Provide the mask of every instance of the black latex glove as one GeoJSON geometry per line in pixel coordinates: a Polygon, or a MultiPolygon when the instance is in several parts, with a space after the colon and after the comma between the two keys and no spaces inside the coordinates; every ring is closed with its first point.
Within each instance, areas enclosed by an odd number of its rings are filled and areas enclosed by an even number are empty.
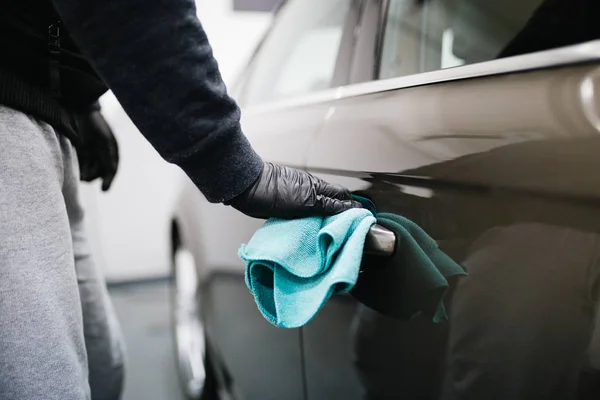
{"type": "Polygon", "coordinates": [[[349,191],[343,187],[326,182],[306,172],[270,163],[265,163],[261,174],[257,181],[241,195],[226,203],[241,212],[252,217],[266,219],[270,217],[289,218],[298,218],[312,216],[328,216],[337,214],[351,208],[362,207],[361,203],[353,200],[349,191]]]}
{"type": "Polygon", "coordinates": [[[80,176],[83,181],[90,182],[98,178],[102,178],[102,191],[108,191],[118,170],[119,157],[118,144],[111,129],[100,112],[99,108],[93,108],[88,112],[79,116],[79,127],[78,131],[80,139],[77,149],[80,169],[80,176]]]}

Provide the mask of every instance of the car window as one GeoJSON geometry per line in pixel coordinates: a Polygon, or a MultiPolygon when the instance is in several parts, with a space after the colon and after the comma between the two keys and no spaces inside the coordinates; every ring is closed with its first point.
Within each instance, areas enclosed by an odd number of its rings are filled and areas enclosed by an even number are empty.
{"type": "Polygon", "coordinates": [[[384,32],[379,74],[381,79],[454,67],[575,44],[600,38],[600,25],[596,23],[600,6],[596,0],[390,0],[384,32]],[[409,58],[411,54],[418,54],[413,61],[409,58]],[[414,52],[414,45],[419,45],[418,52],[414,52]]]}
{"type": "Polygon", "coordinates": [[[420,7],[416,7],[412,0],[399,1],[390,0],[385,24],[380,62],[379,78],[384,79],[417,73],[420,71],[419,58],[422,34],[421,29],[422,15],[422,11],[420,7]]]}
{"type": "Polygon", "coordinates": [[[352,0],[296,0],[283,7],[278,14],[273,26],[265,39],[251,64],[249,73],[246,77],[241,102],[246,105],[268,102],[330,88],[333,80],[337,56],[341,46],[346,17],[351,6],[352,0]]]}

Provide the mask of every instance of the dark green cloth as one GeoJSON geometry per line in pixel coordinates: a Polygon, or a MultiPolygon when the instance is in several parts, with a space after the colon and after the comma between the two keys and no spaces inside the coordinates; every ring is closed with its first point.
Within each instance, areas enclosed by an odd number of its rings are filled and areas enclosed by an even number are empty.
{"type": "Polygon", "coordinates": [[[363,197],[354,196],[376,215],[378,224],[394,232],[396,236],[396,248],[393,257],[387,257],[364,255],[358,282],[350,293],[358,300],[367,306],[385,315],[401,319],[411,319],[421,314],[425,315],[437,323],[447,319],[444,303],[444,298],[449,286],[449,279],[467,275],[466,269],[454,261],[439,248],[435,240],[413,222],[401,216],[389,213],[378,213],[373,203],[363,197]]]}

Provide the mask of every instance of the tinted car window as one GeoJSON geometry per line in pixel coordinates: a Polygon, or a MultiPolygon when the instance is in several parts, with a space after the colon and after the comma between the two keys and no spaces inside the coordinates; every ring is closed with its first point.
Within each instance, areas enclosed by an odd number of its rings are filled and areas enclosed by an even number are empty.
{"type": "Polygon", "coordinates": [[[412,0],[405,1],[397,0],[393,0],[389,2],[387,17],[385,23],[379,73],[379,78],[384,79],[416,73],[420,71],[419,59],[418,58],[422,35],[421,26],[422,11],[420,7],[416,7],[412,0]]]}
{"type": "Polygon", "coordinates": [[[268,102],[330,88],[335,69],[337,56],[341,45],[345,19],[351,5],[351,0],[296,0],[283,7],[278,14],[273,27],[264,41],[252,63],[250,73],[246,80],[241,102],[247,105],[268,102]]]}
{"type": "Polygon", "coordinates": [[[379,74],[382,79],[447,68],[560,47],[598,39],[600,30],[596,22],[600,9],[599,2],[591,0],[398,0],[391,0],[386,19],[379,74]],[[419,44],[418,60],[406,60],[405,54],[415,54],[410,47],[419,44]]]}

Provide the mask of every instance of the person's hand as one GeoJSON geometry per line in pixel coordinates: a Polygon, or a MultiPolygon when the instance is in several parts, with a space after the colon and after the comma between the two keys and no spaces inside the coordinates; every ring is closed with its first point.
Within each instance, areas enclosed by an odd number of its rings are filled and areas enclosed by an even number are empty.
{"type": "Polygon", "coordinates": [[[102,191],[108,191],[117,172],[119,160],[118,144],[111,129],[103,117],[99,109],[94,109],[80,116],[79,121],[79,130],[80,142],[77,147],[80,170],[80,177],[82,181],[90,182],[98,178],[102,178],[102,191]]]}
{"type": "Polygon", "coordinates": [[[352,199],[350,192],[343,187],[329,183],[303,171],[269,163],[265,163],[261,174],[257,181],[241,195],[226,203],[241,212],[252,217],[266,219],[271,217],[288,218],[299,218],[311,216],[328,216],[337,214],[349,209],[362,207],[361,203],[352,199]]]}

